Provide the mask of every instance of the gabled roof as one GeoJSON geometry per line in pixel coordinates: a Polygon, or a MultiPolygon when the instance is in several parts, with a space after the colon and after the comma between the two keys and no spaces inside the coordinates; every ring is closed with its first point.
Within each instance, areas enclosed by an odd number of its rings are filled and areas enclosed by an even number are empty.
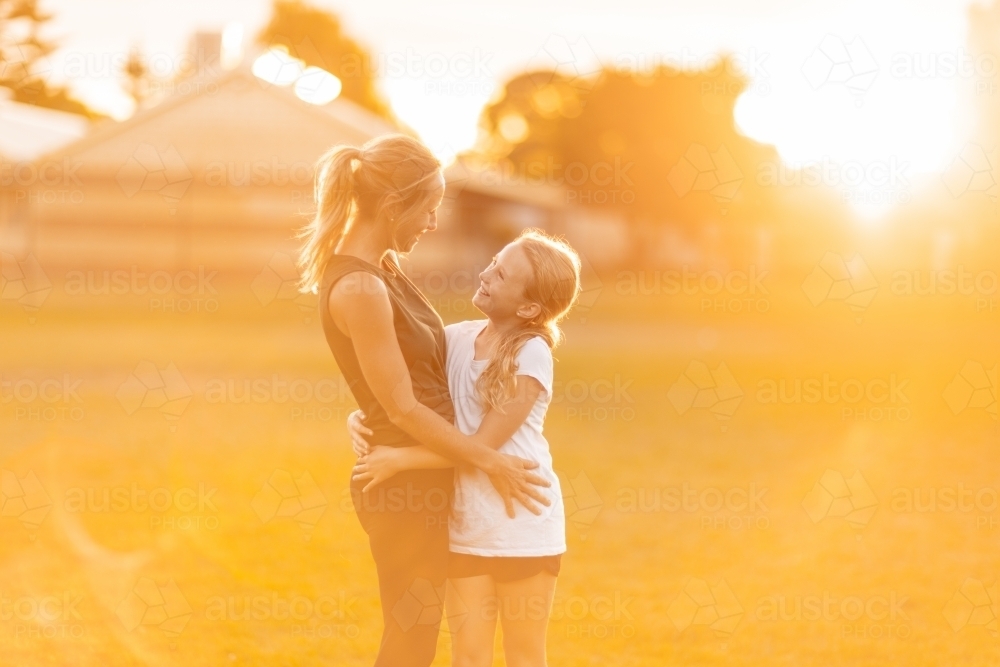
{"type": "Polygon", "coordinates": [[[263,81],[252,74],[248,62],[232,70],[177,81],[178,91],[157,105],[141,110],[123,122],[105,121],[96,125],[88,135],[47,155],[48,159],[68,157],[83,161],[85,172],[105,172],[118,169],[141,144],[151,144],[159,150],[173,146],[189,168],[201,168],[213,162],[234,163],[269,161],[284,163],[313,162],[329,146],[340,142],[360,144],[375,136],[400,131],[398,127],[349,100],[339,98],[326,105],[318,106],[299,100],[289,87],[279,87],[263,81]]]}
{"type": "Polygon", "coordinates": [[[0,96],[0,126],[3,130],[0,134],[0,156],[11,161],[32,161],[44,154],[58,149],[84,136],[91,122],[84,116],[16,102],[0,96]]]}

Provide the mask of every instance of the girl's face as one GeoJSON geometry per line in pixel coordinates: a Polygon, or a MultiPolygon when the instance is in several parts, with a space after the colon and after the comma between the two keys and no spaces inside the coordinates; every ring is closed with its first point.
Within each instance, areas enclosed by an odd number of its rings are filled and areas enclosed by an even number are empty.
{"type": "Polygon", "coordinates": [[[437,226],[437,211],[443,199],[445,192],[445,182],[443,174],[439,170],[436,181],[432,185],[425,200],[427,210],[415,212],[406,223],[405,227],[400,230],[400,235],[403,241],[400,245],[399,251],[405,253],[411,251],[424,233],[436,230],[437,226]]]}
{"type": "Polygon", "coordinates": [[[533,278],[533,270],[526,253],[519,243],[515,241],[502,249],[494,258],[491,264],[480,274],[481,284],[479,290],[473,295],[473,304],[493,321],[504,321],[533,318],[541,311],[540,306],[527,300],[524,295],[526,287],[533,278]]]}

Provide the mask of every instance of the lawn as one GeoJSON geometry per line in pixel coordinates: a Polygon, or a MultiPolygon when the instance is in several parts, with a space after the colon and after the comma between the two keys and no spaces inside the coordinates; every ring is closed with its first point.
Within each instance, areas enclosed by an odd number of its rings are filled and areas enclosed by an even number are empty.
{"type": "MultiPolygon", "coordinates": [[[[587,313],[566,325],[567,342],[556,354],[557,393],[546,426],[567,501],[569,545],[550,626],[551,665],[995,665],[1000,659],[997,635],[1000,522],[996,408],[997,315],[957,298],[876,299],[860,318],[843,303],[808,304],[798,284],[772,285],[767,312],[703,311],[699,297],[631,296],[607,287],[587,313]]],[[[346,492],[352,460],[342,420],[353,407],[314,316],[287,301],[261,306],[236,279],[219,293],[213,312],[170,312],[139,297],[131,299],[72,298],[56,290],[36,314],[3,304],[0,468],[3,472],[0,554],[0,665],[370,665],[378,644],[381,620],[373,562],[346,492]]],[[[449,664],[448,635],[442,633],[436,665],[449,664]]]]}

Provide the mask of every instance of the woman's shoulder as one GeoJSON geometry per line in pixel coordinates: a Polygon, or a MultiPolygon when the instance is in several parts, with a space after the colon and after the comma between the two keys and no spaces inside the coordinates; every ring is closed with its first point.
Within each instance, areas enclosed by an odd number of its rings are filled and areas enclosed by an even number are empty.
{"type": "Polygon", "coordinates": [[[337,284],[339,291],[369,287],[378,283],[383,283],[384,273],[377,267],[355,256],[334,254],[330,256],[324,269],[322,284],[328,290],[337,284]]]}
{"type": "Polygon", "coordinates": [[[389,307],[390,301],[388,290],[381,274],[376,268],[358,258],[345,255],[336,255],[331,257],[324,271],[321,289],[319,295],[322,308],[327,308],[332,312],[345,312],[349,310],[372,313],[389,307]]]}

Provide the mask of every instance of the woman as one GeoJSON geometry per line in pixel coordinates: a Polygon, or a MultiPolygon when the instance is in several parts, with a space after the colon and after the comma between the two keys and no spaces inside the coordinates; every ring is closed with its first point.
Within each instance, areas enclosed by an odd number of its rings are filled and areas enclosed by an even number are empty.
{"type": "MultiPolygon", "coordinates": [[[[302,290],[318,292],[323,329],[331,350],[360,407],[368,416],[373,444],[394,447],[410,447],[423,444],[442,455],[484,471],[502,498],[511,516],[515,499],[534,512],[549,502],[535,487],[550,484],[532,471],[538,464],[497,452],[488,436],[464,436],[452,423],[454,417],[445,374],[445,336],[442,322],[423,295],[401,272],[394,253],[410,251],[423,233],[436,229],[436,210],[443,198],[445,185],[440,164],[422,143],[401,134],[376,138],[361,147],[336,146],[319,159],[315,187],[316,215],[303,232],[306,241],[301,253],[302,290]]],[[[453,485],[451,469],[407,471],[371,492],[362,492],[363,483],[352,481],[352,496],[359,519],[368,536],[378,574],[384,626],[376,666],[428,666],[434,658],[439,623],[423,614],[414,620],[401,605],[411,587],[444,586],[448,554],[447,520],[453,485]]]]}
{"type": "MultiPolygon", "coordinates": [[[[506,517],[502,501],[481,471],[462,465],[457,466],[456,495],[450,522],[450,556],[446,607],[466,612],[461,623],[450,623],[453,636],[453,664],[457,667],[488,667],[493,664],[493,650],[498,616],[503,630],[504,653],[508,667],[545,667],[545,641],[548,619],[565,544],[565,521],[558,481],[543,430],[544,418],[552,395],[553,367],[552,350],[563,338],[558,323],[568,313],[579,292],[579,258],[567,244],[536,230],[528,230],[504,248],[481,275],[481,285],[472,302],[488,319],[455,323],[446,327],[448,380],[459,427],[464,433],[500,433],[508,437],[499,449],[540,463],[539,472],[553,484],[547,491],[552,505],[540,516],[521,511],[513,520],[506,517]]],[[[368,481],[368,490],[412,469],[452,467],[455,463],[424,447],[399,448],[369,447],[364,437],[367,432],[354,412],[349,422],[356,451],[362,455],[354,477],[368,481]]],[[[456,610],[448,618],[461,618],[456,610]]]]}

